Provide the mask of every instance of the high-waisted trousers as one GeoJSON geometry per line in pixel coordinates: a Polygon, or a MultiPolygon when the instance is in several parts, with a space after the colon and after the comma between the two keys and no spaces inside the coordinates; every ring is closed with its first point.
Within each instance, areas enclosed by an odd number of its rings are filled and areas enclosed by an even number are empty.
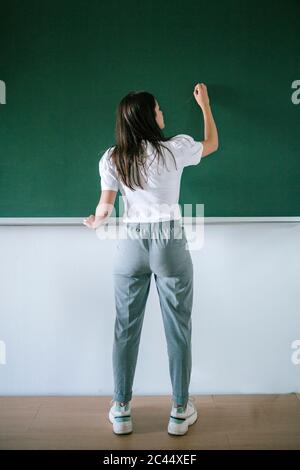
{"type": "Polygon", "coordinates": [[[114,401],[127,402],[132,399],[132,390],[146,304],[150,288],[151,278],[153,273],[158,294],[166,339],[169,364],[169,370],[172,387],[172,398],[176,404],[186,404],[189,394],[189,387],[192,363],[191,340],[192,322],[191,318],[193,298],[193,266],[184,227],[181,220],[168,220],[170,221],[125,223],[121,226],[113,266],[115,306],[116,311],[113,346],[114,401]]]}

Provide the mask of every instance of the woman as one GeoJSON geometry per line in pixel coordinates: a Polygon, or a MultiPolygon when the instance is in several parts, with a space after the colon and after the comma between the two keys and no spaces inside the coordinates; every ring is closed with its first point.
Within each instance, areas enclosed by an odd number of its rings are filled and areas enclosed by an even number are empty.
{"type": "Polygon", "coordinates": [[[186,238],[178,202],[181,177],[184,167],[199,164],[200,159],[218,150],[218,134],[213,117],[205,84],[196,84],[193,94],[203,113],[205,129],[205,139],[197,142],[190,135],[180,134],[170,138],[165,138],[161,130],[165,127],[163,114],[155,97],[147,92],[131,92],[122,99],[117,109],[116,130],[116,145],[108,149],[101,158],[99,164],[102,192],[95,214],[84,220],[84,225],[94,229],[107,220],[112,212],[118,189],[122,194],[124,203],[123,234],[117,245],[117,255],[114,262],[114,285],[116,312],[113,352],[114,388],[114,398],[111,402],[109,416],[115,434],[127,434],[132,432],[131,408],[132,388],[146,303],[153,272],[159,299],[167,342],[169,368],[173,391],[173,402],[168,427],[169,434],[183,435],[197,419],[197,411],[188,393],[191,371],[191,318],[193,295],[193,267],[190,253],[186,246],[186,238]]]}

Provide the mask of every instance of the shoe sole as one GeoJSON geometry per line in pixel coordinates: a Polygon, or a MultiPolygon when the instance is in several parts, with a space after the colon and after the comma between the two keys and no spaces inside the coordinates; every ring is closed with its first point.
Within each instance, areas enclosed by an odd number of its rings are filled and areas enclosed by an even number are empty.
{"type": "Polygon", "coordinates": [[[187,418],[183,424],[179,424],[171,423],[168,424],[168,433],[172,435],[183,435],[187,433],[188,429],[188,427],[196,422],[198,417],[197,411],[194,412],[194,413],[187,418]]]}
{"type": "Polygon", "coordinates": [[[116,423],[114,419],[114,415],[113,415],[110,410],[109,415],[109,420],[113,425],[113,432],[116,434],[128,434],[132,433],[133,430],[132,421],[124,423],[116,423]]]}

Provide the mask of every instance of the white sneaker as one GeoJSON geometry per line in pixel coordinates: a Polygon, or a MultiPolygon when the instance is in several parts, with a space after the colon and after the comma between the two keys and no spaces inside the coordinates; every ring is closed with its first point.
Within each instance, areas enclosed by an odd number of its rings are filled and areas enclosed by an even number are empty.
{"type": "Polygon", "coordinates": [[[113,426],[113,432],[116,434],[127,434],[131,433],[133,429],[131,415],[131,402],[128,402],[125,406],[120,406],[120,403],[113,400],[111,400],[110,405],[112,405],[109,412],[109,419],[113,426]]]}
{"type": "Polygon", "coordinates": [[[194,405],[194,398],[189,398],[185,409],[182,407],[175,407],[173,401],[173,404],[169,420],[168,427],[168,433],[175,435],[183,435],[187,433],[188,427],[194,423],[197,419],[197,411],[194,405]]]}

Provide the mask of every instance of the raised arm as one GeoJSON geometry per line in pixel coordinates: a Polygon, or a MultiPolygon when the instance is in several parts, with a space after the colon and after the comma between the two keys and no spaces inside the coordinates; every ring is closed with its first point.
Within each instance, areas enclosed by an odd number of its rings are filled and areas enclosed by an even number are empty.
{"type": "Polygon", "coordinates": [[[200,142],[203,144],[203,148],[202,157],[207,156],[217,150],[219,145],[218,138],[218,134],[215,122],[212,113],[211,109],[206,85],[203,83],[199,83],[195,86],[193,94],[195,98],[203,113],[205,133],[204,140],[200,142]]]}

